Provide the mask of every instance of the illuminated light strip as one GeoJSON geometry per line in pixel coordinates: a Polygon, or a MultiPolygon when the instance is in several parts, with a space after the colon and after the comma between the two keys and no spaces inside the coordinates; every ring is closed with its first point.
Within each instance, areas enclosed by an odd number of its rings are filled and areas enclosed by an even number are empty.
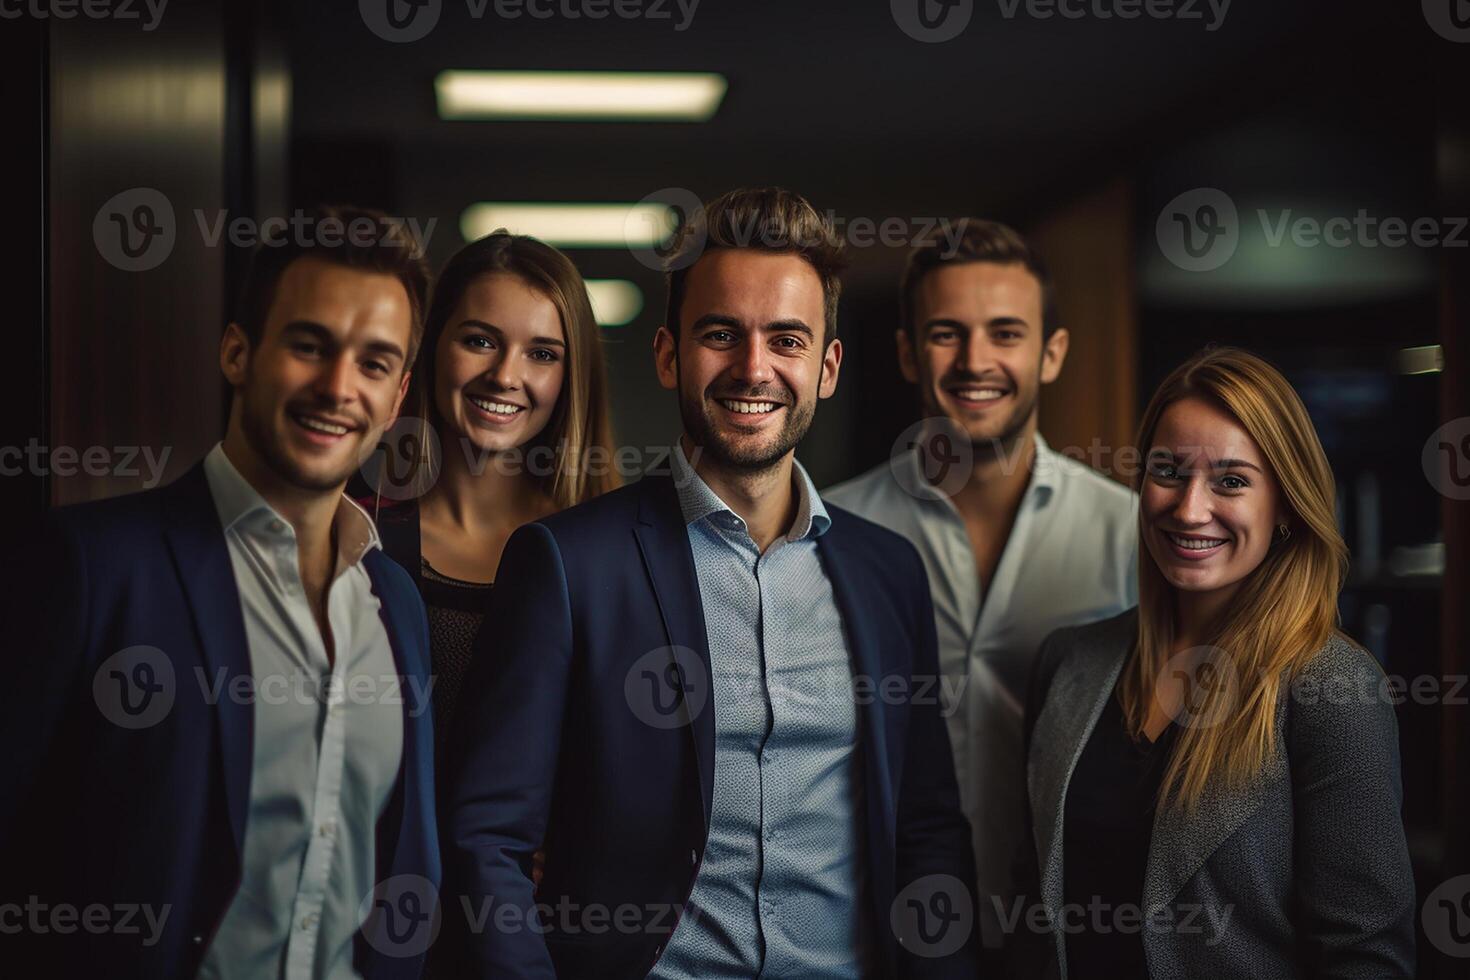
{"type": "Polygon", "coordinates": [[[716,114],[729,87],[725,77],[716,73],[547,71],[445,70],[436,77],[435,86],[440,117],[446,120],[529,119],[556,120],[620,120],[705,122],[716,114]]]}

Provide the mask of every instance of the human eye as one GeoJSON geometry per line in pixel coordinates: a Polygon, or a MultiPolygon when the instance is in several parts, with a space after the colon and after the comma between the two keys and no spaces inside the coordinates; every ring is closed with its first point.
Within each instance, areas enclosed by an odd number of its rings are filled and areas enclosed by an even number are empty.
{"type": "Polygon", "coordinates": [[[1150,458],[1148,465],[1148,473],[1155,479],[1162,482],[1179,480],[1181,477],[1178,466],[1171,456],[1157,455],[1150,458]]]}

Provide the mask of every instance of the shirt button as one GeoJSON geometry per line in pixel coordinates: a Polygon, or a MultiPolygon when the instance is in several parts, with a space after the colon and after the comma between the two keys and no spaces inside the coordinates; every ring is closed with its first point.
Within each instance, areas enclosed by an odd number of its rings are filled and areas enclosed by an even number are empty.
{"type": "Polygon", "coordinates": [[[336,834],[337,826],[336,821],[325,821],[319,827],[319,833],[325,837],[330,837],[336,834]]]}
{"type": "Polygon", "coordinates": [[[691,865],[697,865],[698,861],[698,856],[697,851],[692,849],[690,853],[690,857],[691,865]]]}
{"type": "Polygon", "coordinates": [[[320,917],[319,912],[310,912],[301,919],[300,925],[301,929],[306,930],[314,928],[318,922],[320,917]]]}
{"type": "Polygon", "coordinates": [[[204,940],[203,934],[197,934],[191,937],[191,942],[195,945],[202,945],[204,940]]]}

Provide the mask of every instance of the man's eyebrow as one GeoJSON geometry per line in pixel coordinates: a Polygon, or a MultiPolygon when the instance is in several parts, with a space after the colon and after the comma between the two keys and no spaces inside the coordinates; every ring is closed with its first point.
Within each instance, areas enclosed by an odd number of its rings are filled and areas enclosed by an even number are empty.
{"type": "MultiPolygon", "coordinates": [[[[708,313],[697,318],[690,327],[691,332],[709,327],[716,326],[739,330],[746,330],[744,322],[738,318],[727,314],[715,313],[708,313]]],[[[815,331],[804,321],[798,318],[791,318],[769,322],[759,329],[765,332],[777,333],[782,332],[798,332],[809,338],[815,338],[815,331]]]]}
{"type": "Polygon", "coordinates": [[[966,325],[957,320],[950,318],[939,317],[928,320],[923,324],[921,329],[925,331],[937,328],[944,327],[959,330],[964,330],[968,329],[966,325]]]}
{"type": "Polygon", "coordinates": [[[696,319],[691,325],[691,331],[702,329],[711,326],[721,326],[739,329],[743,328],[742,322],[737,318],[726,314],[714,313],[707,313],[696,319]]]}
{"type": "Polygon", "coordinates": [[[766,325],[765,330],[769,332],[785,332],[789,331],[801,333],[810,339],[815,337],[815,333],[811,327],[802,320],[793,318],[784,320],[774,321],[766,325]]]}
{"type": "MultiPolygon", "coordinates": [[[[337,345],[336,338],[326,326],[317,322],[308,320],[298,320],[287,323],[282,329],[282,333],[304,334],[333,346],[337,345]]],[[[394,356],[401,360],[407,357],[402,347],[395,342],[384,340],[371,340],[365,345],[368,351],[381,355],[394,356]]]]}
{"type": "Polygon", "coordinates": [[[306,333],[318,338],[329,340],[333,339],[330,331],[322,324],[315,321],[305,320],[295,320],[288,323],[282,328],[282,332],[306,333]]]}

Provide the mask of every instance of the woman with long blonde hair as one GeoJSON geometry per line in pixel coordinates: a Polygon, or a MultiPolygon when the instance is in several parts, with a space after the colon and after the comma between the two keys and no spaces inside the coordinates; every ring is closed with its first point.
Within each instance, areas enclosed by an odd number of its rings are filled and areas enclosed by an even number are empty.
{"type": "MultiPolygon", "coordinates": [[[[1402,822],[1396,721],[1377,661],[1338,630],[1337,600],[1347,569],[1346,549],[1334,520],[1334,478],[1304,405],[1284,377],[1261,358],[1237,349],[1216,347],[1176,368],[1156,392],[1140,423],[1139,606],[1115,618],[1052,633],[1038,658],[1027,711],[1028,796],[1035,847],[1025,877],[1045,912],[1042,942],[1016,944],[1044,956],[1052,974],[1074,980],[1155,977],[1411,977],[1414,969],[1413,884],[1402,822]]],[[[1033,977],[1039,964],[1021,955],[1033,977]]]]}

